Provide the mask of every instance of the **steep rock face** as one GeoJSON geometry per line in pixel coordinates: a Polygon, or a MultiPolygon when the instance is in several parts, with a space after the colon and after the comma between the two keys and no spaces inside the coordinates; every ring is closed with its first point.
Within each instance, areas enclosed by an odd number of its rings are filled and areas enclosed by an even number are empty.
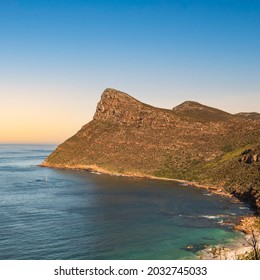
{"type": "Polygon", "coordinates": [[[137,100],[125,93],[118,91],[114,89],[106,89],[103,93],[99,102],[97,106],[96,112],[93,119],[99,121],[108,121],[120,124],[130,125],[132,124],[139,125],[146,124],[144,125],[161,126],[165,126],[169,123],[169,119],[173,116],[170,111],[164,110],[163,109],[159,110],[156,108],[143,103],[137,100]]]}
{"type": "Polygon", "coordinates": [[[97,106],[96,112],[93,118],[94,120],[109,121],[118,123],[127,124],[134,123],[139,121],[139,113],[142,109],[142,104],[130,96],[122,92],[111,89],[106,89],[103,93],[99,102],[97,106]]]}
{"type": "Polygon", "coordinates": [[[235,193],[241,197],[251,197],[255,204],[259,205],[260,183],[260,163],[258,159],[258,148],[260,136],[260,121],[241,118],[213,108],[191,101],[185,102],[171,110],[157,108],[143,103],[124,93],[113,89],[106,89],[103,93],[97,107],[93,120],[84,126],[73,136],[60,145],[44,162],[43,166],[63,168],[73,168],[106,170],[107,172],[125,174],[137,174],[141,176],[153,176],[188,180],[206,184],[221,186],[230,192],[235,193]],[[242,156],[252,156],[252,164],[247,164],[242,156]],[[241,155],[247,149],[251,149],[253,154],[241,155]]]}

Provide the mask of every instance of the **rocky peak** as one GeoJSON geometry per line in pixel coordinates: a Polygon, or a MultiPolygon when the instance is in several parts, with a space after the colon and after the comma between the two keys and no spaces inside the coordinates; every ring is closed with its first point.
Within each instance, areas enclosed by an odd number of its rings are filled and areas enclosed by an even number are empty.
{"type": "Polygon", "coordinates": [[[145,123],[154,126],[165,126],[165,122],[169,122],[169,118],[166,116],[172,115],[170,110],[159,109],[143,103],[139,101],[127,94],[120,91],[113,89],[109,88],[104,91],[98,104],[96,110],[94,117],[94,120],[97,120],[115,122],[121,124],[133,124],[140,125],[145,123]]]}
{"type": "Polygon", "coordinates": [[[115,122],[126,123],[132,122],[130,121],[134,119],[134,117],[142,107],[142,103],[138,101],[129,95],[120,91],[111,88],[107,88],[103,93],[99,102],[97,105],[96,111],[94,116],[94,120],[107,120],[115,122]]]}
{"type": "Polygon", "coordinates": [[[124,109],[125,108],[129,106],[133,106],[140,102],[135,99],[129,95],[125,93],[111,88],[106,88],[108,89],[105,89],[101,96],[101,99],[97,105],[96,114],[104,113],[110,110],[124,109]]]}
{"type": "Polygon", "coordinates": [[[186,101],[177,106],[172,109],[173,110],[184,110],[197,109],[201,109],[205,106],[197,102],[193,101],[186,101]]]}

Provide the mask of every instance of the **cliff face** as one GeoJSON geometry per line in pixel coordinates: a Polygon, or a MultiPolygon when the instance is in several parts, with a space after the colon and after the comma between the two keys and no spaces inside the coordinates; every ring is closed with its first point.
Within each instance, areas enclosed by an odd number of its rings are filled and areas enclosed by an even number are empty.
{"type": "Polygon", "coordinates": [[[143,108],[142,104],[130,96],[119,91],[112,89],[106,89],[103,93],[99,102],[93,119],[97,121],[109,121],[117,123],[126,124],[130,124],[139,121],[139,113],[143,108]]]}
{"type": "Polygon", "coordinates": [[[250,198],[254,204],[260,204],[260,164],[258,160],[252,160],[250,164],[244,159],[246,155],[241,154],[248,149],[256,152],[250,152],[247,156],[253,159],[258,159],[258,154],[260,134],[260,120],[244,118],[191,101],[186,102],[170,110],[156,108],[143,103],[124,93],[113,89],[106,89],[103,93],[97,107],[93,120],[89,123],[83,126],[81,130],[58,147],[45,161],[42,165],[51,167],[68,168],[98,169],[113,173],[130,174],[145,176],[154,176],[188,180],[220,186],[241,197],[250,198]]]}
{"type": "Polygon", "coordinates": [[[165,126],[169,121],[169,119],[173,116],[169,110],[158,109],[143,103],[124,93],[113,89],[106,89],[103,93],[99,102],[97,106],[96,112],[93,119],[97,121],[108,121],[119,124],[128,125],[140,125],[165,126]]]}

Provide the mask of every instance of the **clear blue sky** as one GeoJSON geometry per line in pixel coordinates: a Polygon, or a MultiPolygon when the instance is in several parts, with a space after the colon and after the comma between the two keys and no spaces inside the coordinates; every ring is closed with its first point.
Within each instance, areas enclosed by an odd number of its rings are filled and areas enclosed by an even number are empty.
{"type": "Polygon", "coordinates": [[[0,111],[0,127],[5,128],[0,137],[1,142],[59,142],[66,139],[92,118],[97,103],[103,90],[108,86],[127,92],[143,102],[156,106],[171,108],[186,100],[193,100],[234,113],[241,111],[260,111],[260,0],[202,0],[140,1],[62,0],[0,1],[0,92],[1,96],[0,111]]]}

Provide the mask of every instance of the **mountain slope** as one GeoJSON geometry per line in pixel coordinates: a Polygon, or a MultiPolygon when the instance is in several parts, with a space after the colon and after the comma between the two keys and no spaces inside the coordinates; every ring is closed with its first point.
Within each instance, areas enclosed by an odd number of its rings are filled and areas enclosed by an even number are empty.
{"type": "MultiPolygon", "coordinates": [[[[251,188],[254,192],[259,193],[259,160],[254,161],[249,164],[242,160],[240,155],[246,148],[258,154],[260,134],[260,121],[241,118],[219,110],[194,102],[185,102],[171,110],[157,108],[143,103],[124,93],[113,89],[106,89],[102,95],[95,114],[93,120],[82,127],[80,131],[63,143],[44,161],[43,166],[65,168],[101,169],[110,173],[131,174],[143,176],[153,176],[188,180],[220,186],[241,196],[251,188]]],[[[255,195],[250,198],[254,204],[260,205],[260,200],[255,195]]]]}

